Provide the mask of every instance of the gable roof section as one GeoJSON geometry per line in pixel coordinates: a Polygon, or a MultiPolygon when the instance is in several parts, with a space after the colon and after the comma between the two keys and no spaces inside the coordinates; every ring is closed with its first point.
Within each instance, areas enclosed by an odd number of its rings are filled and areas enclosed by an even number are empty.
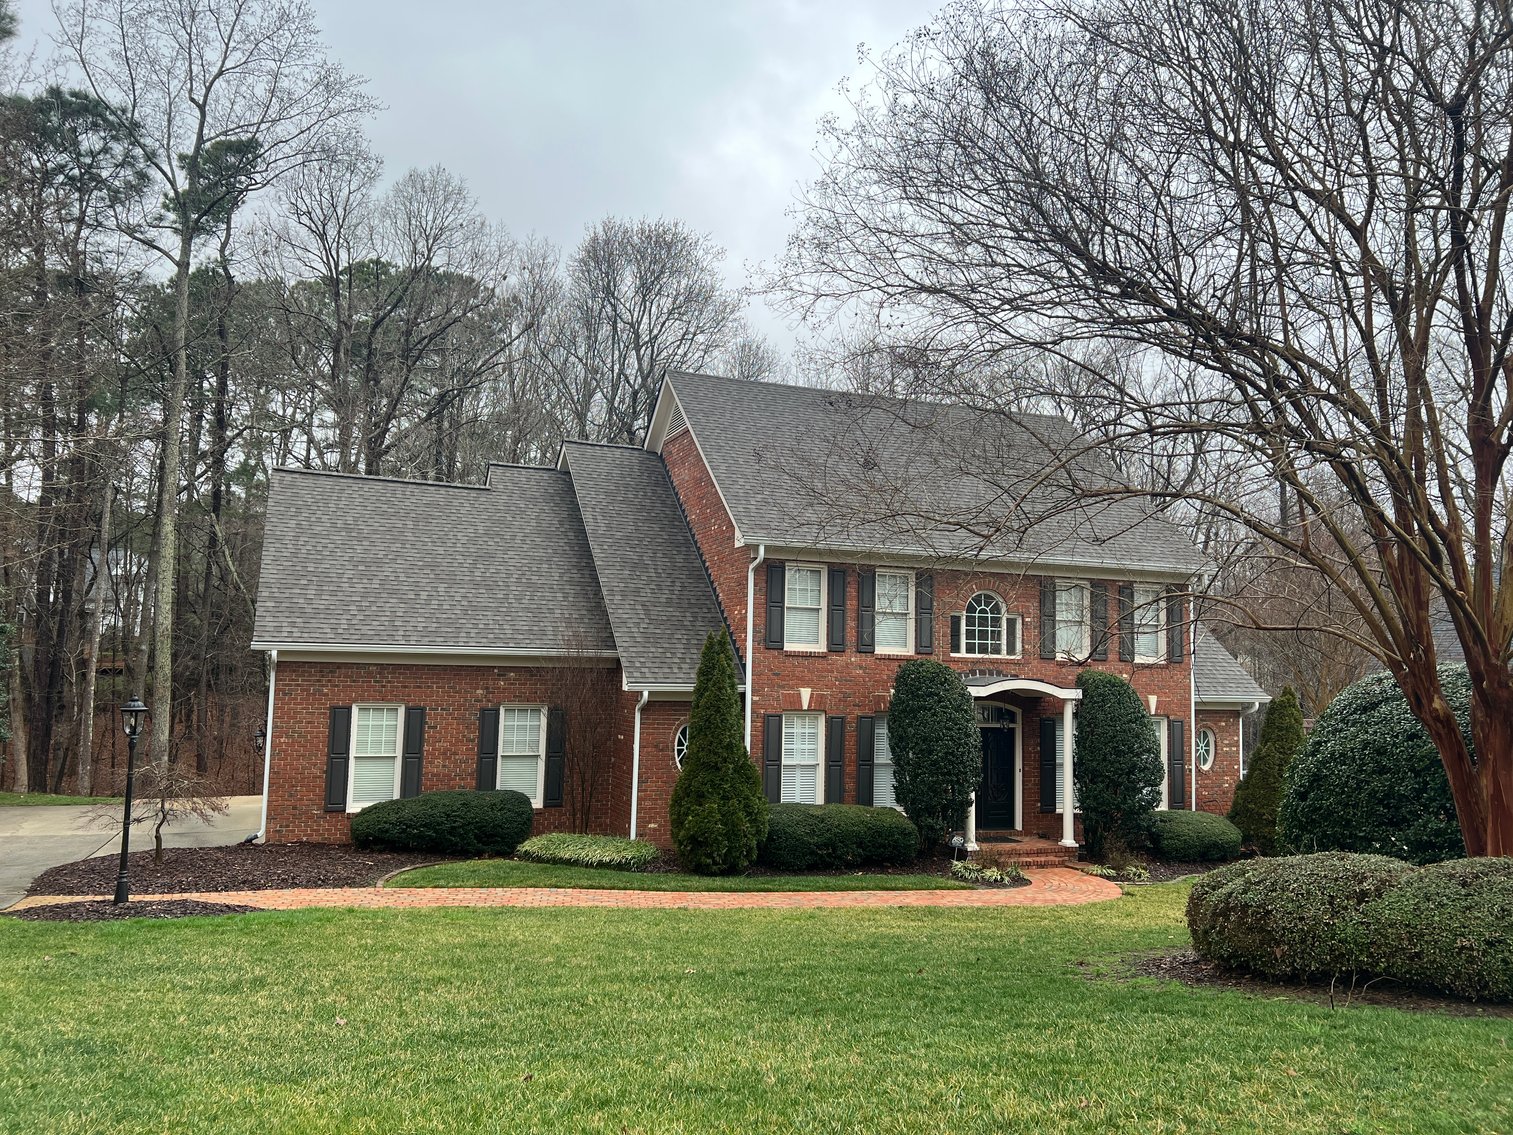
{"type": "Polygon", "coordinates": [[[638,448],[568,441],[564,444],[562,463],[569,471],[598,574],[628,689],[692,688],[704,640],[711,630],[726,628],[711,585],[660,456],[638,448]]]}
{"type": "Polygon", "coordinates": [[[1213,635],[1205,626],[1199,623],[1195,637],[1193,659],[1193,674],[1196,702],[1201,705],[1219,703],[1267,703],[1272,699],[1242,665],[1213,635]]]}
{"type": "Polygon", "coordinates": [[[1184,531],[1154,513],[1149,501],[1130,495],[1089,495],[1119,484],[1110,464],[1094,453],[1078,454],[1077,434],[1066,420],[1050,416],[985,414],[971,408],[679,372],[667,379],[744,543],[948,559],[979,559],[1090,570],[1126,569],[1182,578],[1202,567],[1203,559],[1184,531]]]}
{"type": "Polygon", "coordinates": [[[613,654],[615,648],[586,537],[567,475],[550,468],[493,467],[488,488],[285,469],[275,470],[271,483],[253,639],[254,648],[308,647],[534,655],[613,654]]]}

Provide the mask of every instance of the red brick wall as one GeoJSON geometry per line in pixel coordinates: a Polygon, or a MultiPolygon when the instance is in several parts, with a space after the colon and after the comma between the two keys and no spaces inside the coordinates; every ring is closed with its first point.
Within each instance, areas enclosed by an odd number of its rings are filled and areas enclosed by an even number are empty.
{"type": "Polygon", "coordinates": [[[674,739],[679,727],[688,720],[690,703],[686,701],[650,701],[643,710],[641,732],[640,790],[638,821],[638,837],[665,847],[670,847],[669,808],[671,795],[678,773],[674,757],[674,739]]]}
{"type": "MultiPolygon", "coordinates": [[[[327,813],[324,808],[327,740],[330,706],[372,702],[426,706],[427,712],[422,778],[422,791],[475,787],[479,709],[507,703],[550,703],[553,679],[538,668],[280,661],[277,670],[272,742],[267,842],[345,842],[349,837],[349,816],[344,813],[327,813]]],[[[630,722],[621,711],[605,790],[601,788],[591,821],[594,831],[628,832],[630,722]]],[[[572,812],[567,806],[537,810],[535,832],[570,829],[572,812]]],[[[572,721],[567,723],[568,764],[582,757],[574,748],[572,721]]]]}
{"type": "Polygon", "coordinates": [[[1240,740],[1241,718],[1238,712],[1206,710],[1198,711],[1198,728],[1210,728],[1215,734],[1215,759],[1212,768],[1206,772],[1200,769],[1196,773],[1199,809],[1226,815],[1231,805],[1240,775],[1240,740]]]}
{"type": "Polygon", "coordinates": [[[745,652],[747,574],[753,551],[735,543],[736,530],[690,432],[685,430],[665,443],[662,455],[673,484],[715,588],[716,597],[743,656],[745,652]]]}

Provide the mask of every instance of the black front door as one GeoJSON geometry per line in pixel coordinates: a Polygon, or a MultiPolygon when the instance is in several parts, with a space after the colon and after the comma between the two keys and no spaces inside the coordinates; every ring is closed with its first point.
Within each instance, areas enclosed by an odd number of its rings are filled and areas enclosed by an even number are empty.
{"type": "Polygon", "coordinates": [[[977,795],[977,830],[1012,830],[1015,826],[1015,729],[1009,728],[982,728],[983,774],[977,795]]]}

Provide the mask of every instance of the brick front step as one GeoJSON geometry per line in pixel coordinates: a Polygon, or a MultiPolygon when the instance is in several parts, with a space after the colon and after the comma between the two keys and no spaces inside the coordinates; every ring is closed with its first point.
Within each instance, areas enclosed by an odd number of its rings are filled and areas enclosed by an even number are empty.
{"type": "Polygon", "coordinates": [[[1065,847],[1053,842],[1036,839],[1025,839],[1020,836],[1007,833],[989,832],[978,834],[979,851],[976,857],[1017,864],[1022,867],[1062,867],[1072,865],[1077,860],[1078,849],[1065,847]]]}

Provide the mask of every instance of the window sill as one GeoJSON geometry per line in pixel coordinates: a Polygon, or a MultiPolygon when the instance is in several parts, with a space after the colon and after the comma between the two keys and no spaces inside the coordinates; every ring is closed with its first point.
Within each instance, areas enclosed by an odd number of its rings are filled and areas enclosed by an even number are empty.
{"type": "Polygon", "coordinates": [[[792,655],[809,656],[824,656],[834,653],[844,653],[839,651],[831,652],[824,646],[802,645],[804,646],[785,646],[781,648],[783,653],[792,655]]]}
{"type": "Polygon", "coordinates": [[[948,656],[954,659],[1000,661],[1016,661],[1024,659],[1022,653],[1010,654],[973,654],[952,652],[948,656]]]}

